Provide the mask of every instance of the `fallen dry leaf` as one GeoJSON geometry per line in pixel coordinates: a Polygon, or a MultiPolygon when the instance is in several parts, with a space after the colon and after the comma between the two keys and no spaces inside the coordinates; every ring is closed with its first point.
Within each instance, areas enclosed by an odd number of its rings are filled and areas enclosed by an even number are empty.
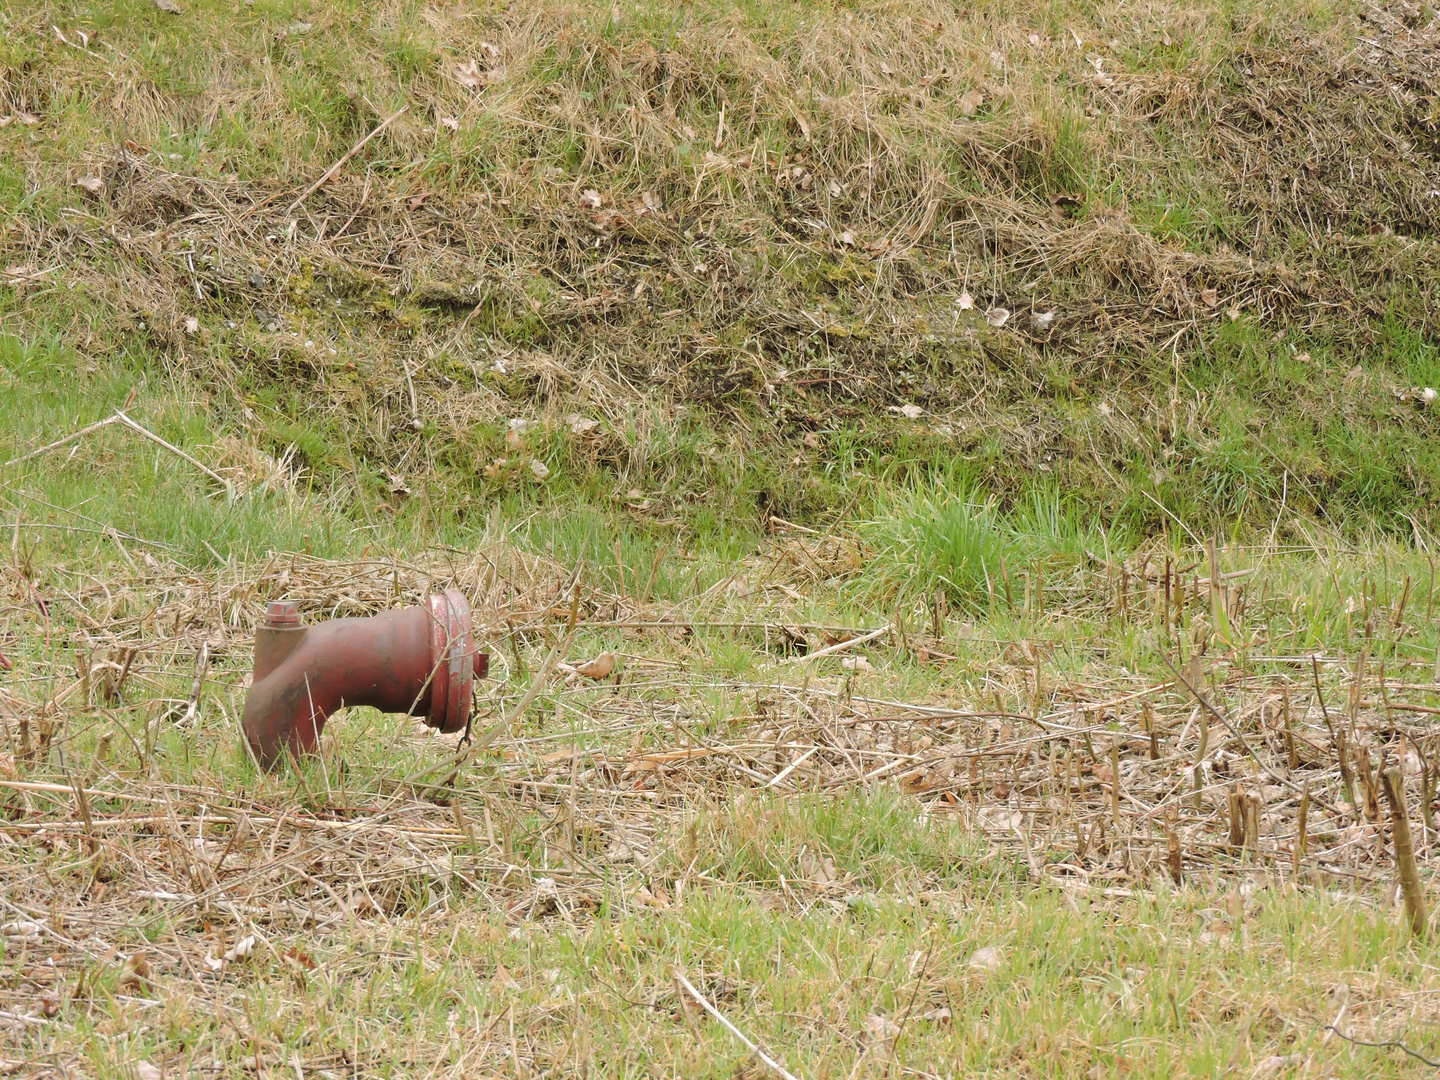
{"type": "Polygon", "coordinates": [[[173,14],[183,14],[183,9],[173,0],[154,0],[155,6],[162,11],[173,14]]]}
{"type": "Polygon", "coordinates": [[[104,181],[99,177],[91,175],[87,175],[80,178],[75,182],[75,186],[82,188],[92,193],[99,193],[104,187],[104,181]]]}
{"type": "Polygon", "coordinates": [[[315,970],[316,964],[310,956],[297,946],[293,946],[281,953],[282,958],[307,970],[315,970]]]}
{"type": "MultiPolygon", "coordinates": [[[[139,1080],[161,1080],[163,1073],[161,1069],[153,1064],[146,1060],[141,1060],[135,1064],[135,1072],[139,1080]]],[[[157,0],[157,5],[162,1],[157,0]]]]}
{"type": "Polygon", "coordinates": [[[607,678],[613,673],[616,665],[616,658],[614,652],[606,651],[588,661],[573,666],[573,671],[577,674],[589,679],[600,680],[607,678]]]}
{"type": "Polygon", "coordinates": [[[994,971],[999,969],[1003,962],[1003,952],[999,946],[986,946],[973,953],[968,961],[969,967],[976,970],[983,970],[994,971]]]}
{"type": "Polygon", "coordinates": [[[583,417],[578,414],[570,414],[565,418],[570,430],[573,434],[582,435],[594,430],[600,426],[600,422],[594,419],[583,417]]]}
{"type": "Polygon", "coordinates": [[[632,895],[632,899],[640,906],[661,909],[666,909],[670,907],[670,903],[664,891],[657,886],[655,893],[642,884],[632,895]]]}
{"type": "Polygon", "coordinates": [[[456,81],[468,89],[477,89],[484,85],[485,75],[475,60],[471,59],[456,64],[453,73],[456,81]]]}
{"type": "Polygon", "coordinates": [[[1201,291],[1200,296],[1203,303],[1209,308],[1215,308],[1219,302],[1217,289],[1212,288],[1206,288],[1201,291]]]}
{"type": "Polygon", "coordinates": [[[820,885],[827,885],[836,881],[840,875],[832,857],[826,857],[822,858],[809,850],[803,850],[799,860],[802,873],[812,881],[820,885]]]}
{"type": "Polygon", "coordinates": [[[873,671],[873,666],[864,656],[844,657],[841,662],[842,669],[851,671],[862,672],[868,672],[873,671]]]}
{"type": "Polygon", "coordinates": [[[888,1017],[878,1014],[867,1014],[864,1018],[864,1025],[868,1033],[875,1039],[879,1041],[886,1041],[898,1037],[901,1032],[901,1027],[888,1017]]]}
{"type": "Polygon", "coordinates": [[[908,403],[901,406],[892,407],[894,410],[908,419],[917,419],[923,415],[925,411],[921,406],[908,403]]]}
{"type": "Polygon", "coordinates": [[[977,88],[972,88],[959,98],[958,108],[962,116],[973,117],[977,112],[983,103],[984,99],[983,93],[977,88]]]}
{"type": "Polygon", "coordinates": [[[497,988],[507,991],[516,992],[523,990],[521,985],[503,964],[497,963],[495,975],[492,981],[497,988]]]}
{"type": "Polygon", "coordinates": [[[255,935],[248,935],[240,940],[234,947],[224,953],[224,960],[233,962],[251,955],[254,951],[257,941],[255,935]]]}
{"type": "Polygon", "coordinates": [[[460,125],[458,119],[447,116],[439,118],[439,124],[443,127],[453,132],[458,132],[460,125]]]}
{"type": "Polygon", "coordinates": [[[1254,1075],[1258,1077],[1265,1077],[1288,1067],[1302,1060],[1303,1055],[1297,1053],[1286,1055],[1272,1055],[1262,1059],[1256,1063],[1254,1075]]]}
{"type": "Polygon", "coordinates": [[[538,458],[531,458],[529,465],[530,471],[536,480],[542,481],[546,479],[550,476],[551,472],[547,465],[538,458]]]}
{"type": "Polygon", "coordinates": [[[970,310],[974,308],[975,304],[972,296],[966,289],[956,299],[955,303],[960,310],[970,310]]]}
{"type": "Polygon", "coordinates": [[[1003,327],[1010,318],[1010,313],[1008,309],[1001,307],[990,308],[986,313],[986,321],[990,326],[998,328],[1003,327]]]}

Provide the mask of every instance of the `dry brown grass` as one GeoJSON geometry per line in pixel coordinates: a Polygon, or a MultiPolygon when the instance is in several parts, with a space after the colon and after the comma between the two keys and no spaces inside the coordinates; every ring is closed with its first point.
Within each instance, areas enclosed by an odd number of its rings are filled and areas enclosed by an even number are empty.
{"type": "MultiPolygon", "coordinates": [[[[1,1007],[18,1051],[55,1067],[107,1070],[129,1053],[116,1041],[134,1016],[157,1016],[182,1037],[145,1042],[177,1067],[253,1068],[365,1074],[441,1061],[457,1076],[493,1057],[521,1070],[586,1067],[552,1015],[580,1008],[548,996],[509,1004],[513,944],[541,927],[549,941],[585,940],[615,919],[677,920],[733,894],[775,912],[843,911],[921,894],[933,905],[963,903],[957,865],[1020,882],[1029,902],[1174,905],[1182,927],[1196,904],[1227,904],[1201,942],[1224,944],[1269,889],[1303,904],[1350,896],[1316,922],[1311,946],[1340,933],[1350,904],[1393,904],[1387,825],[1366,780],[1392,761],[1405,772],[1424,867],[1436,842],[1420,793],[1433,775],[1435,685],[1427,666],[1321,658],[1318,689],[1310,657],[1275,654],[1253,598],[1279,579],[1229,578],[1218,595],[1188,562],[1184,598],[1164,614],[1160,563],[1152,559],[1051,577],[1044,600],[1026,591],[1034,627],[975,626],[917,609],[874,644],[822,660],[795,654],[858,632],[810,625],[794,606],[834,587],[814,569],[849,565],[844,542],[794,536],[679,604],[593,589],[584,574],[492,541],[475,550],[337,564],[289,553],[201,574],[141,556],[132,574],[55,587],[52,576],[7,569],[1,647],[16,664],[0,694],[7,746],[0,788],[8,945],[1,1007]],[[504,681],[481,692],[479,730],[506,715],[554,643],[576,656],[606,644],[622,655],[621,677],[601,685],[554,675],[529,713],[476,754],[406,723],[354,712],[329,726],[324,757],[279,777],[256,774],[236,731],[252,628],[267,596],[295,598],[311,618],[376,612],[451,585],[469,592],[504,681]],[[448,1036],[438,1018],[410,1029],[408,1048],[383,1036],[383,1020],[345,989],[391,955],[484,983],[498,998],[448,1036]],[[1173,678],[1149,679],[1106,644],[1127,626],[1151,633],[1166,619],[1211,650],[1185,667],[1213,714],[1173,678]],[[853,849],[810,817],[829,802],[864,824],[895,801],[874,848],[853,849]],[[212,660],[195,721],[184,720],[201,642],[212,660]],[[329,1037],[320,1015],[339,1008],[357,1044],[329,1037]],[[1308,850],[1296,852],[1299,805],[1308,790],[1308,850]],[[1341,738],[1351,747],[1349,789],[1336,762],[1341,738]],[[92,1031],[107,1049],[80,1050],[78,1033],[92,1031]],[[1109,633],[1075,637],[1109,615],[1109,633]]],[[[1382,1032],[1431,1014],[1378,981],[1349,1015],[1382,1032]]],[[[1196,1018],[1237,1022],[1240,1005],[1210,985],[1190,1004],[1196,1018]]],[[[739,1008],[734,977],[701,961],[709,993],[739,1008]]],[[[956,988],[937,973],[924,1008],[956,1007],[956,988]]],[[[615,992],[684,1014],[668,988],[615,992]]],[[[1279,1016],[1316,1003],[1303,995],[1274,999],[1279,1016]]],[[[1352,985],[1355,978],[1316,970],[1320,986],[1352,985]]],[[[399,1000],[431,993],[404,980],[399,1000]]]]}

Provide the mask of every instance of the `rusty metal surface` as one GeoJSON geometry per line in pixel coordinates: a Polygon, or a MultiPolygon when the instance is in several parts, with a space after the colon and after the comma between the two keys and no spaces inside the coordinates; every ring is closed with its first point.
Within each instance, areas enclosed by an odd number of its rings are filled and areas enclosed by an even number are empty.
{"type": "Polygon", "coordinates": [[[265,623],[256,632],[254,677],[246,699],[241,725],[260,765],[271,769],[285,752],[295,755],[316,751],[326,720],[341,706],[370,706],[386,712],[403,712],[426,717],[428,724],[448,733],[463,730],[470,716],[472,679],[488,672],[488,654],[475,652],[470,605],[459,591],[430,596],[429,603],[365,618],[344,618],[303,627],[294,603],[271,601],[265,623]]]}

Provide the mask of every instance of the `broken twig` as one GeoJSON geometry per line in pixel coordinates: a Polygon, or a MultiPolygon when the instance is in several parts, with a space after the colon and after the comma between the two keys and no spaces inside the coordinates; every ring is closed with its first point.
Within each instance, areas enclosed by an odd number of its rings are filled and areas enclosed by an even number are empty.
{"type": "Polygon", "coordinates": [[[892,629],[892,623],[855,638],[851,638],[847,640],[806,655],[789,659],[782,662],[789,664],[802,663],[837,653],[857,645],[863,644],[881,637],[892,629]]]}
{"type": "Polygon", "coordinates": [[[766,1065],[785,1080],[798,1080],[795,1076],[766,1054],[713,1006],[681,973],[677,972],[675,978],[703,1009],[724,1027],[753,1053],[766,1065]]]}

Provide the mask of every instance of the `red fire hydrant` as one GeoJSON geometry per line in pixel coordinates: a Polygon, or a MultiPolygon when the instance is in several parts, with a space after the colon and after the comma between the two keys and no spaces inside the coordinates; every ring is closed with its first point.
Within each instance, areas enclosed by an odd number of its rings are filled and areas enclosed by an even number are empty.
{"type": "Polygon", "coordinates": [[[284,749],[295,755],[316,751],[326,719],[341,706],[362,706],[426,717],[428,724],[450,734],[464,729],[470,715],[472,678],[487,675],[489,654],[476,651],[472,639],[472,614],[467,600],[457,589],[431,596],[427,604],[363,618],[343,618],[303,627],[294,602],[270,601],[264,622],[256,631],[253,680],[246,698],[241,726],[260,765],[272,769],[284,749]]]}

